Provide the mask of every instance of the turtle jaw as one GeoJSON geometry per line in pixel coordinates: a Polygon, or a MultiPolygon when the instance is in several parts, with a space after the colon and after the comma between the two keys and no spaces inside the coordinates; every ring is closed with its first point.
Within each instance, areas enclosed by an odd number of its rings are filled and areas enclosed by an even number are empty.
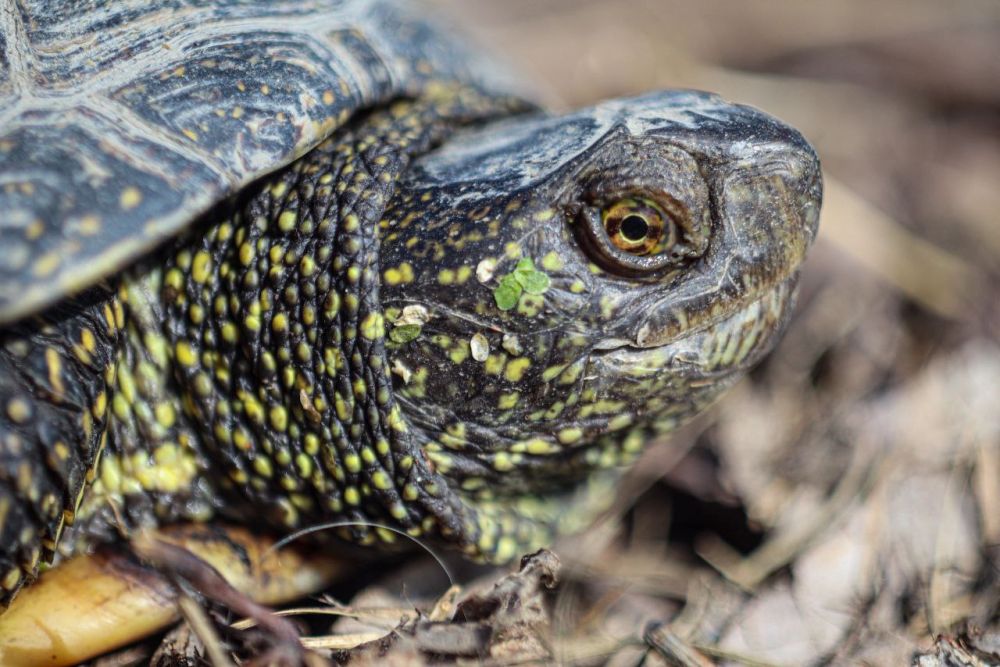
{"type": "Polygon", "coordinates": [[[594,351],[591,356],[590,375],[603,378],[602,385],[615,384],[623,377],[657,376],[672,386],[680,382],[698,394],[710,388],[715,395],[730,385],[772,349],[786,327],[797,294],[798,272],[793,274],[760,294],[748,299],[732,312],[688,330],[676,338],[655,342],[647,340],[641,344],[624,343],[618,346],[594,351]]]}

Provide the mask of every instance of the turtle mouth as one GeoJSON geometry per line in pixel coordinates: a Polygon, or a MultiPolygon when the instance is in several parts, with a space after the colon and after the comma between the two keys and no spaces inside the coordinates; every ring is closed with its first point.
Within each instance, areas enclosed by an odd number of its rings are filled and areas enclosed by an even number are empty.
{"type": "Polygon", "coordinates": [[[708,318],[676,335],[663,338],[642,329],[634,340],[607,339],[598,343],[591,353],[594,358],[624,366],[641,367],[654,360],[660,368],[669,359],[670,365],[692,365],[705,374],[726,373],[753,365],[769,351],[786,325],[797,293],[798,273],[794,273],[783,280],[745,300],[729,312],[708,318]]]}

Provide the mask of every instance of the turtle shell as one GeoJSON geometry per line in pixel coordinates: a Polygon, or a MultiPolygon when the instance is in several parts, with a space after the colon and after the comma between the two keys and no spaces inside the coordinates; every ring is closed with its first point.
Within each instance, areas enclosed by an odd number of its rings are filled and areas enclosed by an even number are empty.
{"type": "Polygon", "coordinates": [[[302,155],[359,111],[396,96],[417,93],[432,80],[462,80],[496,87],[498,75],[403,3],[388,0],[244,1],[147,0],[107,1],[26,0],[0,9],[0,323],[13,321],[111,274],[184,227],[218,201],[302,155]]]}

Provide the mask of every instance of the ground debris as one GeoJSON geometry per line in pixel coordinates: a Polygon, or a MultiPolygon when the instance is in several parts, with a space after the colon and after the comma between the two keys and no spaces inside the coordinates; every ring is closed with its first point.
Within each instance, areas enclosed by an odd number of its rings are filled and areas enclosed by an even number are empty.
{"type": "Polygon", "coordinates": [[[995,634],[991,636],[971,637],[967,635],[960,635],[956,637],[939,637],[931,650],[915,656],[912,663],[913,667],[993,667],[1000,664],[1000,634],[995,634]]]}
{"type": "MultiPolygon", "coordinates": [[[[456,605],[450,618],[432,611],[402,623],[385,637],[336,656],[340,662],[348,664],[437,664],[469,660],[487,660],[499,664],[547,662],[551,655],[548,645],[550,618],[545,599],[546,593],[556,585],[560,561],[553,553],[543,550],[523,558],[518,572],[503,577],[487,591],[468,595],[456,605]]],[[[454,599],[454,591],[450,591],[435,606],[435,610],[451,607],[450,601],[443,605],[442,601],[454,599]]]]}

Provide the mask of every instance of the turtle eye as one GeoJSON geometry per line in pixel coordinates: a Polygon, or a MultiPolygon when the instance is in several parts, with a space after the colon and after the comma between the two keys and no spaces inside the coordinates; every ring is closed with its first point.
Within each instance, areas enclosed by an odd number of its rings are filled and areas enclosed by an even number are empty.
{"type": "Polygon", "coordinates": [[[603,200],[607,203],[581,207],[578,215],[580,236],[584,249],[596,263],[613,272],[623,275],[651,274],[680,265],[704,253],[706,237],[697,230],[691,231],[684,206],[666,196],[661,199],[655,199],[637,194],[625,194],[603,200]]]}
{"type": "Polygon", "coordinates": [[[664,250],[663,239],[669,242],[675,237],[673,220],[655,203],[645,198],[630,197],[617,200],[601,210],[601,220],[608,237],[616,248],[637,256],[642,256],[656,253],[664,250]]]}

